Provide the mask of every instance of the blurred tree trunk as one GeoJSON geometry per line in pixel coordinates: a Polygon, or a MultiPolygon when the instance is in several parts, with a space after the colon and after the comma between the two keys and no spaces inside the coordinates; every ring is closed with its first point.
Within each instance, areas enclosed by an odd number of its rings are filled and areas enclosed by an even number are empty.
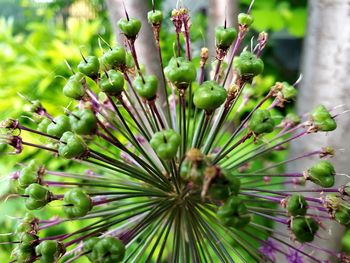
{"type": "MultiPolygon", "coordinates": [[[[349,83],[350,65],[350,0],[309,0],[309,13],[307,33],[304,45],[304,54],[302,66],[302,72],[304,76],[299,91],[299,96],[297,106],[298,113],[302,114],[310,111],[317,105],[321,103],[330,109],[343,104],[346,106],[337,110],[349,109],[350,87],[349,83]]],[[[295,156],[306,153],[324,146],[332,146],[336,151],[336,157],[330,161],[335,165],[337,173],[344,173],[349,174],[350,168],[349,158],[350,144],[350,119],[348,113],[337,118],[338,127],[336,131],[329,134],[321,133],[309,136],[304,140],[295,142],[292,146],[292,155],[295,156]]],[[[331,228],[332,234],[332,238],[321,241],[318,243],[329,249],[335,249],[339,248],[340,237],[343,229],[335,224],[326,227],[331,228]]],[[[305,159],[287,167],[292,171],[302,171],[306,169],[315,162],[315,160],[305,159]]],[[[338,175],[337,179],[340,185],[348,181],[348,178],[338,175]]]]}
{"type": "MultiPolygon", "coordinates": [[[[126,9],[130,17],[136,18],[140,19],[142,23],[142,27],[138,37],[135,43],[136,47],[136,50],[140,64],[145,65],[147,75],[148,74],[152,74],[156,75],[158,79],[159,89],[159,93],[158,94],[163,102],[165,101],[165,95],[162,78],[161,68],[157,50],[155,45],[154,40],[152,29],[148,22],[147,18],[147,14],[150,10],[150,1],[142,0],[126,0],[124,1],[126,9]]],[[[117,23],[119,19],[125,17],[125,14],[122,0],[106,0],[107,8],[108,6],[110,20],[115,33],[117,38],[118,43],[122,44],[124,40],[124,36],[120,32],[117,23]]]]}

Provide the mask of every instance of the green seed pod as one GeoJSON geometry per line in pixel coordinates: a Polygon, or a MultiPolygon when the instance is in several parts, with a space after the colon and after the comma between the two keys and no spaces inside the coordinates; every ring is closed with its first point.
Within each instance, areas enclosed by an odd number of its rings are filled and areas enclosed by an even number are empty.
{"type": "Polygon", "coordinates": [[[18,246],[18,248],[20,251],[27,252],[32,252],[37,244],[38,242],[38,236],[35,235],[30,233],[22,233],[21,237],[20,238],[20,242],[18,246]]]}
{"type": "Polygon", "coordinates": [[[347,229],[341,240],[342,251],[346,252],[344,253],[350,254],[350,229],[347,229]]]}
{"type": "Polygon", "coordinates": [[[88,57],[84,59],[79,63],[77,67],[79,71],[80,72],[87,76],[91,78],[96,78],[98,75],[99,71],[99,67],[100,67],[98,58],[95,56],[88,56],[88,57]]]}
{"type": "Polygon", "coordinates": [[[95,245],[96,244],[100,241],[100,238],[94,237],[92,237],[86,240],[84,240],[83,247],[83,251],[88,254],[86,254],[86,255],[91,262],[93,262],[93,260],[91,256],[91,251],[92,253],[93,248],[95,245]]]}
{"type": "Polygon", "coordinates": [[[239,75],[240,75],[245,78],[251,78],[258,75],[262,73],[264,68],[264,64],[262,60],[252,53],[248,51],[243,51],[240,55],[240,56],[234,58],[233,64],[239,75]]]}
{"type": "Polygon", "coordinates": [[[16,262],[19,263],[32,263],[34,260],[35,256],[33,252],[34,251],[26,251],[18,250],[16,254],[16,262]]]}
{"type": "Polygon", "coordinates": [[[66,115],[60,115],[54,119],[54,122],[52,122],[48,125],[47,130],[47,134],[59,138],[67,131],[71,130],[71,126],[70,124],[69,117],[66,115]]]}
{"type": "Polygon", "coordinates": [[[125,81],[122,74],[119,72],[112,69],[107,72],[107,74],[104,74],[101,79],[99,84],[102,91],[109,95],[114,96],[119,96],[124,90],[124,85],[125,81]]]}
{"type": "Polygon", "coordinates": [[[305,215],[307,211],[308,205],[305,199],[302,195],[298,194],[294,194],[287,198],[287,210],[290,215],[295,216],[303,216],[305,215]]]}
{"type": "Polygon", "coordinates": [[[158,10],[153,10],[155,11],[151,10],[153,11],[149,11],[147,15],[148,21],[151,25],[160,25],[162,23],[163,19],[163,15],[162,11],[158,10]]]}
{"type": "Polygon", "coordinates": [[[225,200],[229,197],[238,195],[240,188],[241,183],[239,179],[235,177],[230,177],[222,175],[214,179],[210,186],[208,193],[208,195],[217,200],[225,200]]]}
{"type": "Polygon", "coordinates": [[[350,206],[343,202],[342,202],[334,212],[334,217],[337,222],[347,227],[349,227],[350,225],[350,206]]]}
{"type": "Polygon", "coordinates": [[[224,87],[220,86],[220,85],[213,81],[207,81],[203,83],[202,83],[194,93],[193,98],[193,102],[194,104],[197,108],[206,110],[207,112],[211,112],[218,108],[218,107],[224,103],[227,97],[227,92],[224,87]]]}
{"type": "Polygon", "coordinates": [[[128,19],[126,18],[121,18],[118,22],[118,26],[123,33],[127,38],[132,38],[132,39],[136,38],[140,30],[142,25],[140,20],[133,18],[128,19]]]}
{"type": "Polygon", "coordinates": [[[37,131],[44,133],[47,133],[47,128],[51,122],[51,120],[47,118],[45,118],[41,120],[37,127],[37,131]]]}
{"type": "Polygon", "coordinates": [[[248,126],[254,133],[254,134],[258,135],[264,133],[269,133],[273,131],[275,126],[273,119],[272,119],[269,111],[264,109],[257,109],[252,115],[249,121],[248,126]]]}
{"type": "Polygon", "coordinates": [[[83,110],[78,110],[73,112],[69,117],[70,123],[73,131],[78,134],[83,135],[90,135],[95,133],[97,129],[97,120],[95,115],[93,111],[89,109],[81,109],[83,110]]]}
{"type": "Polygon", "coordinates": [[[296,91],[295,87],[286,82],[282,82],[282,88],[281,92],[283,96],[283,98],[287,100],[291,100],[295,98],[297,94],[297,89],[296,91]]]}
{"type": "Polygon", "coordinates": [[[34,100],[36,101],[31,101],[31,103],[29,111],[32,112],[39,113],[39,111],[43,109],[43,107],[40,101],[38,100],[34,100]]]}
{"type": "Polygon", "coordinates": [[[321,186],[322,187],[328,188],[333,186],[335,182],[335,170],[333,166],[330,162],[323,160],[317,163],[307,170],[307,175],[309,180],[310,180],[314,183],[321,186]]]}
{"type": "Polygon", "coordinates": [[[181,141],[181,139],[180,135],[170,128],[169,130],[158,132],[155,133],[150,141],[151,146],[160,158],[165,160],[169,160],[175,157],[181,141]]]}
{"type": "Polygon", "coordinates": [[[63,210],[68,218],[73,218],[85,216],[92,208],[92,202],[90,198],[85,192],[78,188],[75,188],[70,190],[65,193],[64,198],[65,205],[63,208],[63,210]]]}
{"type": "Polygon", "coordinates": [[[45,206],[45,205],[51,201],[51,197],[52,195],[50,191],[45,187],[36,183],[33,183],[26,188],[24,194],[28,196],[25,201],[26,208],[30,210],[33,210],[40,209],[45,206]]]}
{"type": "Polygon", "coordinates": [[[314,124],[317,128],[319,131],[323,131],[327,132],[328,131],[332,131],[336,129],[337,125],[335,121],[332,117],[328,110],[322,105],[318,105],[311,113],[311,118],[314,124]]]}
{"type": "Polygon", "coordinates": [[[25,166],[21,171],[18,180],[18,184],[19,188],[23,189],[27,188],[30,184],[39,182],[38,171],[38,167],[33,159],[26,168],[25,166]]]}
{"type": "Polygon", "coordinates": [[[33,230],[36,231],[35,226],[37,222],[37,219],[30,213],[26,213],[24,217],[22,219],[17,226],[15,231],[18,235],[20,239],[22,238],[22,234],[25,233],[29,233],[33,231],[33,230]]]}
{"type": "Polygon", "coordinates": [[[96,237],[92,237],[86,240],[84,240],[83,247],[83,251],[86,252],[90,251],[91,252],[93,248],[100,240],[100,238],[96,237]]]}
{"type": "Polygon", "coordinates": [[[88,148],[83,139],[78,135],[68,131],[63,134],[60,140],[60,145],[59,143],[58,151],[59,155],[63,157],[68,159],[75,158],[79,158],[83,157],[86,153],[88,149],[88,148]]]}
{"type": "Polygon", "coordinates": [[[124,48],[118,45],[119,46],[116,46],[104,53],[102,57],[101,58],[101,63],[105,68],[110,69],[118,68],[122,69],[125,67],[126,63],[126,52],[124,48]]]}
{"type": "Polygon", "coordinates": [[[254,18],[251,15],[244,13],[240,13],[238,16],[238,22],[239,24],[247,27],[252,26],[250,25],[254,22],[254,18]]]}
{"type": "Polygon", "coordinates": [[[285,118],[285,121],[292,124],[293,126],[298,125],[301,121],[300,115],[299,117],[297,114],[293,113],[288,113],[285,118]]]}
{"type": "Polygon", "coordinates": [[[120,262],[123,260],[125,253],[125,245],[119,239],[112,237],[103,237],[100,241],[93,246],[93,249],[91,255],[92,262],[97,263],[115,263],[120,262]]]}
{"type": "MultiPolygon", "coordinates": [[[[130,51],[129,51],[127,52],[126,53],[126,67],[129,68],[134,68],[135,66],[134,58],[133,57],[130,51]]],[[[141,65],[140,66],[141,68],[141,65]]]]}
{"type": "Polygon", "coordinates": [[[67,97],[79,100],[80,99],[82,98],[85,93],[85,91],[82,82],[85,81],[85,77],[83,73],[79,72],[77,72],[77,73],[70,77],[67,82],[63,89],[63,94],[67,97]]]}
{"type": "Polygon", "coordinates": [[[227,49],[231,46],[234,40],[237,36],[237,32],[235,28],[231,27],[226,28],[222,26],[219,26],[215,28],[215,37],[216,45],[218,48],[226,50],[227,49]]]}
{"type": "Polygon", "coordinates": [[[293,219],[290,226],[293,233],[298,241],[302,243],[309,242],[313,241],[314,237],[317,232],[319,228],[318,224],[313,218],[309,217],[298,216],[298,217],[293,218],[293,219]]]}
{"type": "Polygon", "coordinates": [[[155,99],[157,91],[158,85],[158,81],[156,76],[154,75],[148,75],[144,77],[145,84],[143,81],[141,77],[139,76],[134,80],[133,84],[135,88],[138,95],[144,99],[151,100],[155,99]]]}
{"type": "Polygon", "coordinates": [[[17,225],[16,229],[16,233],[21,237],[23,233],[28,233],[33,230],[31,224],[27,222],[22,221],[17,225]]]}
{"type": "Polygon", "coordinates": [[[173,57],[169,62],[168,66],[164,68],[164,72],[167,78],[179,89],[186,89],[190,83],[192,83],[196,78],[196,69],[192,62],[188,61],[184,58],[183,57],[179,57],[175,58],[173,57]]]}
{"type": "Polygon", "coordinates": [[[44,240],[36,247],[36,251],[37,255],[40,255],[40,262],[43,263],[54,263],[65,253],[65,249],[63,244],[61,242],[54,240],[44,240]]]}
{"type": "Polygon", "coordinates": [[[225,203],[223,206],[221,206],[217,212],[217,215],[222,223],[226,226],[240,229],[247,225],[251,220],[251,216],[248,212],[247,208],[243,202],[239,197],[235,196],[231,196],[225,203]]]}

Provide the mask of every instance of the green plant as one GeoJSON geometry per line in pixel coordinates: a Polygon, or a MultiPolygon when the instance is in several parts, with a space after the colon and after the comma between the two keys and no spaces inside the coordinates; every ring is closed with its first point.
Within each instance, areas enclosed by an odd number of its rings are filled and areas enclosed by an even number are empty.
{"type": "MultiPolygon", "coordinates": [[[[175,27],[176,40],[174,56],[164,69],[164,79],[158,80],[144,74],[138,62],[135,44],[141,26],[137,20],[126,16],[119,24],[130,52],[118,45],[111,47],[107,43],[100,60],[83,58],[79,71],[86,76],[68,79],[74,83],[65,94],[76,100],[64,112],[70,117],[56,117],[38,101],[30,100],[33,123],[9,118],[2,123],[4,143],[19,153],[29,146],[89,168],[88,172],[60,171],[50,170],[47,163],[25,166],[22,177],[15,173],[10,179],[19,185],[18,196],[25,199],[28,210],[46,209],[56,204],[63,207],[56,218],[47,219],[43,213],[23,217],[16,232],[13,256],[17,262],[33,262],[37,260],[44,262],[73,262],[85,256],[92,262],[158,262],[167,260],[173,262],[263,262],[274,261],[275,254],[280,253],[292,262],[300,262],[301,258],[321,262],[319,255],[308,254],[304,251],[317,236],[321,220],[329,216],[347,227],[350,215],[343,199],[347,199],[345,187],[333,188],[336,172],[330,162],[322,161],[303,172],[279,173],[274,169],[283,164],[311,156],[325,158],[333,154],[332,148],[325,148],[269,165],[265,162],[267,157],[283,149],[288,142],[313,133],[332,130],[336,126],[328,124],[336,118],[334,111],[322,107],[305,117],[288,116],[279,122],[280,113],[274,109],[285,105],[295,94],[293,87],[298,85],[278,82],[271,86],[245,117],[233,125],[229,114],[239,112],[249,99],[246,88],[254,89],[254,77],[262,73],[264,66],[261,56],[267,41],[267,33],[261,33],[255,46],[249,51],[238,51],[253,22],[250,13],[251,7],[238,17],[239,27],[237,37],[230,47],[217,40],[216,69],[212,79],[205,82],[204,71],[209,57],[207,48],[201,49],[199,78],[192,55],[190,36],[190,17],[187,8],[181,7],[172,11],[172,21],[175,27]],[[294,190],[284,189],[284,184],[303,185],[307,180],[322,186],[316,190],[306,185],[301,196],[293,197],[294,190]],[[43,230],[79,222],[85,224],[56,235],[48,233],[44,238],[41,234],[43,230]],[[159,81],[163,81],[165,94],[173,93],[163,101],[157,95],[159,81]],[[324,198],[318,198],[307,195],[315,192],[323,196],[324,192],[334,193],[324,198]],[[274,230],[274,224],[279,224],[291,232],[274,230]],[[128,53],[132,56],[134,63],[128,63],[128,53]],[[233,71],[234,77],[231,82],[227,76],[233,71]],[[184,39],[184,53],[180,40],[182,34],[184,39]],[[291,239],[291,243],[282,240],[280,236],[291,239]],[[228,48],[233,54],[226,57],[228,48]],[[316,209],[322,217],[315,215],[316,209]]],[[[158,41],[161,22],[160,11],[152,10],[155,16],[150,20],[158,50],[162,54],[158,41]]],[[[350,259],[346,251],[340,255],[319,246],[319,251],[334,255],[344,262],[350,259]]],[[[154,57],[163,65],[161,56],[154,57]]]]}

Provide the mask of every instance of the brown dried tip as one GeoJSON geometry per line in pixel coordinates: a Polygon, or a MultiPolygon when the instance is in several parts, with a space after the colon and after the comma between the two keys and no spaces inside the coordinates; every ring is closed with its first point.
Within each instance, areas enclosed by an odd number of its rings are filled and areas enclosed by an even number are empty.
{"type": "Polygon", "coordinates": [[[209,55],[209,51],[208,48],[204,47],[200,49],[202,50],[201,51],[200,56],[201,60],[205,60],[205,61],[207,60],[209,55]]]}
{"type": "Polygon", "coordinates": [[[268,39],[268,33],[267,33],[263,31],[263,32],[260,33],[257,40],[259,43],[266,43],[268,39]]]}
{"type": "Polygon", "coordinates": [[[193,148],[189,150],[186,154],[187,159],[192,162],[199,162],[203,160],[204,156],[200,150],[196,148],[193,148]]]}
{"type": "Polygon", "coordinates": [[[324,147],[323,146],[322,151],[319,156],[321,157],[319,158],[323,158],[328,156],[333,157],[335,155],[335,151],[333,147],[324,147]]]}
{"type": "Polygon", "coordinates": [[[4,128],[13,130],[14,129],[18,128],[19,123],[18,120],[12,119],[7,119],[3,121],[0,124],[0,128],[4,128]]]}
{"type": "Polygon", "coordinates": [[[228,89],[228,98],[233,99],[235,99],[238,95],[240,89],[238,85],[234,84],[232,84],[228,89]]]}

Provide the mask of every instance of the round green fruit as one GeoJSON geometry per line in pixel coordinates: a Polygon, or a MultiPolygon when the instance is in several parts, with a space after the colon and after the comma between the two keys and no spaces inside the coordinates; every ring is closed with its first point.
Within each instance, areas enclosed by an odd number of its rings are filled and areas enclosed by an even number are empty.
{"type": "Polygon", "coordinates": [[[63,157],[68,159],[75,158],[79,158],[83,157],[86,153],[88,149],[88,148],[84,141],[80,136],[69,131],[63,134],[60,140],[60,143],[58,147],[58,151],[59,155],[63,157]]]}
{"type": "Polygon", "coordinates": [[[102,77],[99,84],[102,91],[109,95],[114,96],[119,96],[124,90],[124,85],[125,81],[122,74],[118,71],[111,69],[113,70],[110,70],[105,74],[102,77]]]}
{"type": "Polygon", "coordinates": [[[141,77],[139,76],[134,80],[133,84],[135,88],[138,95],[144,99],[149,100],[153,100],[156,96],[158,85],[158,81],[155,75],[148,75],[144,77],[144,83],[141,77]]]}
{"type": "Polygon", "coordinates": [[[223,104],[226,99],[227,95],[227,92],[224,87],[220,86],[220,85],[213,81],[207,81],[203,83],[202,83],[194,93],[193,100],[195,106],[200,109],[206,110],[207,112],[211,112],[218,108],[219,106],[223,104]]]}
{"type": "Polygon", "coordinates": [[[64,196],[63,200],[66,204],[62,207],[64,212],[68,218],[73,218],[85,216],[92,208],[92,202],[89,196],[82,190],[78,188],[74,188],[66,192],[64,196]]]}
{"type": "Polygon", "coordinates": [[[176,57],[178,58],[173,57],[169,62],[168,67],[164,68],[164,72],[167,78],[179,89],[186,89],[190,83],[191,84],[196,78],[196,69],[192,62],[186,60],[185,58],[181,57],[176,57]]]}
{"type": "Polygon", "coordinates": [[[127,38],[136,38],[140,30],[142,25],[140,20],[133,18],[128,19],[126,18],[121,18],[118,22],[118,26],[123,33],[127,38]]]}
{"type": "Polygon", "coordinates": [[[160,158],[165,160],[169,160],[175,157],[177,153],[181,140],[181,138],[179,134],[174,131],[175,130],[169,129],[171,130],[167,130],[155,133],[152,138],[150,142],[151,146],[160,158]]]}
{"type": "Polygon", "coordinates": [[[248,51],[243,51],[240,55],[240,56],[234,58],[233,64],[239,75],[245,78],[251,78],[258,75],[262,73],[264,68],[264,64],[262,60],[252,53],[248,51]]]}
{"type": "Polygon", "coordinates": [[[80,72],[87,76],[91,78],[95,78],[98,76],[100,64],[98,58],[95,56],[88,56],[88,57],[84,59],[79,63],[77,67],[79,71],[80,72]]]}
{"type": "Polygon", "coordinates": [[[225,50],[229,48],[230,47],[237,36],[237,32],[235,28],[231,27],[226,28],[222,26],[218,26],[220,27],[216,27],[215,32],[215,37],[216,45],[218,48],[225,49],[225,50]]]}
{"type": "Polygon", "coordinates": [[[151,10],[153,11],[149,11],[147,15],[148,21],[150,24],[154,25],[158,25],[162,23],[163,19],[163,15],[162,11],[158,10],[153,10],[155,11],[151,10]]]}
{"type": "Polygon", "coordinates": [[[269,133],[273,131],[275,126],[274,122],[271,116],[269,111],[264,109],[257,109],[252,115],[247,126],[257,135],[265,133],[269,133]]]}

